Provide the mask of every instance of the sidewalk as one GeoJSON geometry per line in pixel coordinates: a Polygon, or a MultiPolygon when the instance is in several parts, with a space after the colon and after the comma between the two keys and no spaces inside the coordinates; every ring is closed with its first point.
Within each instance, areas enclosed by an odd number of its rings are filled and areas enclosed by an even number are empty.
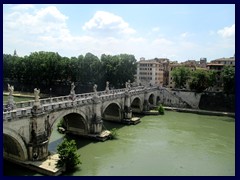
{"type": "Polygon", "coordinates": [[[187,112],[201,114],[208,115],[223,116],[227,116],[235,118],[235,113],[229,112],[212,111],[205,110],[195,109],[193,109],[181,108],[171,107],[162,107],[166,110],[171,110],[181,112],[187,112]]]}

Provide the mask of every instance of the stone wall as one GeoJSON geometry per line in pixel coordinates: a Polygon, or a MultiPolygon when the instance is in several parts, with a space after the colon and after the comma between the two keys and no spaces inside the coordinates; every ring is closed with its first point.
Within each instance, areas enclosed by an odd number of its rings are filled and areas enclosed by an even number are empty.
{"type": "Polygon", "coordinates": [[[200,100],[199,104],[199,108],[205,110],[217,111],[230,112],[235,112],[235,95],[227,95],[220,92],[215,93],[211,93],[210,92],[206,93],[203,93],[200,100]]]}
{"type": "Polygon", "coordinates": [[[187,108],[200,109],[205,110],[216,111],[231,112],[235,112],[235,95],[227,95],[221,92],[209,92],[199,93],[183,90],[171,90],[166,88],[162,88],[160,91],[161,100],[160,101],[163,105],[172,107],[187,108]]]}
{"type": "Polygon", "coordinates": [[[175,95],[179,96],[182,100],[192,107],[192,108],[197,109],[199,108],[199,102],[201,97],[201,93],[197,93],[189,91],[174,91],[172,92],[176,94],[175,95]]]}

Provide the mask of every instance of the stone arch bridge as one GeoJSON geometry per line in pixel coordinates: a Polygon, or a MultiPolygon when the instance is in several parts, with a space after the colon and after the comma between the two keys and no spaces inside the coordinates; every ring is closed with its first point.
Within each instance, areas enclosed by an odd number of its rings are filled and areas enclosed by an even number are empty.
{"type": "Polygon", "coordinates": [[[14,108],[6,111],[7,105],[4,105],[3,120],[3,134],[4,158],[19,162],[33,160],[42,160],[48,157],[48,144],[54,122],[59,118],[63,118],[66,125],[66,132],[84,136],[100,134],[102,131],[103,123],[102,119],[111,121],[122,122],[123,120],[132,118],[132,112],[140,113],[149,110],[149,106],[154,105],[160,100],[160,92],[158,87],[146,87],[141,86],[137,87],[97,92],[64,96],[42,99],[35,100],[23,102],[15,103],[14,108]]]}

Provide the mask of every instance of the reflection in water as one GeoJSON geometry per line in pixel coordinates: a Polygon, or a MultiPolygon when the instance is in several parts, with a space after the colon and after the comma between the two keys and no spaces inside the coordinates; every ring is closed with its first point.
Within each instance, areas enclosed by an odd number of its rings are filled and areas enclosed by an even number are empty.
{"type": "MultiPolygon", "coordinates": [[[[104,142],[99,142],[75,136],[68,136],[68,138],[72,138],[76,140],[78,147],[78,153],[81,154],[80,158],[82,163],[77,171],[65,175],[81,176],[110,175],[114,176],[131,175],[157,175],[161,176],[182,175],[235,175],[235,123],[234,119],[227,117],[199,115],[195,114],[166,111],[164,116],[146,116],[141,118],[141,123],[129,126],[110,122],[104,122],[104,125],[107,129],[118,128],[118,140],[111,140],[104,142]]],[[[4,161],[4,175],[40,175],[31,171],[4,161]],[[16,170],[12,171],[13,165],[16,170]]],[[[56,153],[56,146],[62,141],[63,136],[58,133],[55,126],[50,139],[49,150],[56,153]]]]}

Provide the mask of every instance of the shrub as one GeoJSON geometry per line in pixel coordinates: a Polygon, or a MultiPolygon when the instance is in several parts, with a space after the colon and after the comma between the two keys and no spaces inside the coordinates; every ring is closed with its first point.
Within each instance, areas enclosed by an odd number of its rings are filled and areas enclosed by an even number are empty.
{"type": "Polygon", "coordinates": [[[112,128],[114,129],[110,130],[111,134],[110,135],[110,139],[117,139],[118,133],[117,131],[119,130],[116,128],[112,128]]]}
{"type": "Polygon", "coordinates": [[[61,144],[57,146],[57,151],[59,155],[59,159],[56,166],[61,167],[65,166],[66,170],[66,171],[73,170],[78,164],[82,164],[79,158],[80,156],[80,155],[76,153],[77,149],[77,148],[75,140],[70,140],[70,141],[65,138],[61,144]]]}
{"type": "Polygon", "coordinates": [[[160,104],[158,108],[158,111],[160,115],[164,115],[164,109],[162,105],[160,104]]]}

